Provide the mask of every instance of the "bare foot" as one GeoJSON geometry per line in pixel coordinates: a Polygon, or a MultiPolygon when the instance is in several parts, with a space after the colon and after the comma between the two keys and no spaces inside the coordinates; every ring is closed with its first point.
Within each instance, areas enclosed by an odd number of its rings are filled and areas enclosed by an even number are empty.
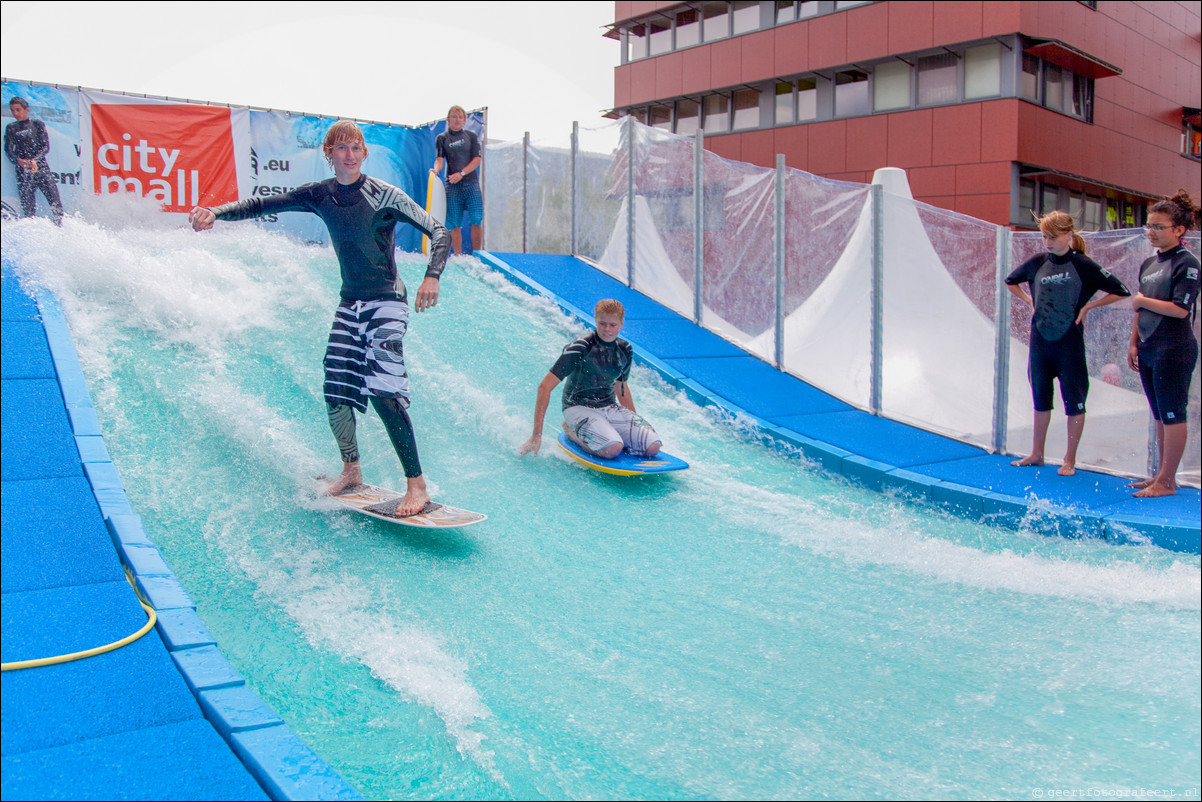
{"type": "Polygon", "coordinates": [[[358,462],[352,463],[345,463],[342,472],[327,486],[323,492],[327,495],[337,495],[349,488],[363,483],[362,473],[358,462]]]}
{"type": "Polygon", "coordinates": [[[394,516],[399,518],[414,515],[420,512],[431,500],[422,477],[408,480],[407,493],[397,505],[394,516]]]}
{"type": "Polygon", "coordinates": [[[1061,476],[1071,476],[1075,475],[1075,465],[1072,463],[1065,463],[1060,467],[1058,468],[1057,473],[1061,476]]]}
{"type": "Polygon", "coordinates": [[[1134,493],[1134,497],[1147,498],[1171,496],[1176,494],[1176,487],[1153,482],[1146,487],[1134,493]]]}
{"type": "Polygon", "coordinates": [[[1146,479],[1129,483],[1127,486],[1131,488],[1142,489],[1146,488],[1153,484],[1153,479],[1146,479]]]}
{"type": "Polygon", "coordinates": [[[1018,467],[1037,466],[1042,466],[1044,463],[1043,457],[1032,454],[1020,460],[1012,461],[1010,465],[1018,467]]]}

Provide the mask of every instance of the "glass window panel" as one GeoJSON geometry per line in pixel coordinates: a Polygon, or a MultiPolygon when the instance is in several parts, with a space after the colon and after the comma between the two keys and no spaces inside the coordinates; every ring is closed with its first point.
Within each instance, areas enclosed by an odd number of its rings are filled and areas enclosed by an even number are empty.
{"type": "Polygon", "coordinates": [[[730,104],[728,96],[720,94],[706,96],[704,100],[704,130],[708,133],[720,133],[729,130],[730,104]]]}
{"type": "Polygon", "coordinates": [[[868,114],[871,108],[868,90],[869,84],[867,73],[857,70],[851,70],[837,73],[835,83],[835,116],[850,116],[868,114]]]}
{"type": "Polygon", "coordinates": [[[968,48],[965,53],[965,98],[993,97],[1001,93],[1001,46],[997,43],[968,48]]]}
{"type": "Polygon", "coordinates": [[[1019,217],[1016,222],[1023,224],[1033,223],[1038,212],[1036,205],[1036,183],[1028,179],[1020,180],[1019,189],[1019,217]]]}
{"type": "Polygon", "coordinates": [[[650,118],[648,124],[652,127],[670,131],[671,125],[671,108],[667,106],[652,106],[650,109],[650,118]]]}
{"type": "Polygon", "coordinates": [[[732,25],[732,33],[736,35],[760,29],[760,13],[758,0],[736,0],[733,4],[732,25]]]}
{"type": "Polygon", "coordinates": [[[951,53],[941,53],[935,55],[920,57],[917,64],[918,78],[918,105],[925,105],[953,103],[958,101],[957,76],[957,57],[951,53]]]}
{"type": "Polygon", "coordinates": [[[1059,188],[1053,185],[1044,184],[1042,187],[1041,199],[1040,216],[1045,215],[1059,208],[1059,188]]]}
{"type": "Polygon", "coordinates": [[[739,130],[758,127],[760,122],[759,111],[759,101],[760,91],[752,89],[742,89],[734,92],[733,129],[739,130]]]}
{"type": "Polygon", "coordinates": [[[817,84],[815,79],[802,79],[798,81],[797,114],[797,120],[812,120],[817,118],[817,84]]]}
{"type": "Polygon", "coordinates": [[[1087,196],[1085,202],[1085,215],[1083,223],[1083,228],[1088,231],[1101,231],[1103,225],[1102,210],[1103,206],[1101,201],[1098,197],[1087,196]]]}
{"type": "Polygon", "coordinates": [[[700,123],[700,103],[694,100],[685,99],[676,102],[676,133],[686,135],[693,135],[698,128],[700,123]]]}
{"type": "Polygon", "coordinates": [[[796,3],[792,0],[777,0],[776,5],[776,13],[775,20],[776,24],[781,24],[794,21],[796,18],[796,3]]]}
{"type": "Polygon", "coordinates": [[[650,45],[650,55],[657,55],[671,51],[671,27],[669,22],[665,21],[651,21],[647,26],[649,31],[650,45]]]}
{"type": "Polygon", "coordinates": [[[808,1],[806,2],[800,2],[798,9],[798,19],[804,19],[818,15],[819,3],[815,1],[808,1]]]}
{"type": "Polygon", "coordinates": [[[727,2],[707,2],[702,6],[703,24],[703,34],[705,41],[711,41],[729,36],[730,17],[727,2]]]}
{"type": "Polygon", "coordinates": [[[628,32],[629,60],[635,60],[647,57],[647,49],[646,28],[642,25],[631,26],[628,32]]]}
{"type": "Polygon", "coordinates": [[[871,0],[839,0],[836,3],[836,10],[840,11],[866,4],[871,0]]]}
{"type": "Polygon", "coordinates": [[[789,82],[777,82],[775,89],[775,124],[786,124],[794,121],[794,99],[793,84],[789,82]]]}
{"type": "Polygon", "coordinates": [[[1074,223],[1077,227],[1081,227],[1084,217],[1084,196],[1080,193],[1073,192],[1069,194],[1068,213],[1074,218],[1074,223]]]}
{"type": "Polygon", "coordinates": [[[700,14],[696,9],[690,8],[678,12],[676,16],[676,39],[675,44],[677,49],[699,44],[701,35],[701,21],[700,14]]]}
{"type": "Polygon", "coordinates": [[[1022,97],[1036,102],[1040,102],[1039,83],[1040,60],[1029,54],[1023,54],[1022,61],[1022,71],[1020,92],[1022,97]]]}
{"type": "Polygon", "coordinates": [[[1087,120],[1092,119],[1092,82],[1086,77],[1074,74],[1072,78],[1073,82],[1072,93],[1072,109],[1070,113],[1087,120]]]}
{"type": "Polygon", "coordinates": [[[1043,103],[1046,107],[1058,110],[1064,109],[1064,96],[1062,74],[1062,69],[1057,65],[1045,62],[1043,66],[1044,72],[1044,98],[1043,103]]]}
{"type": "Polygon", "coordinates": [[[874,69],[873,90],[874,109],[878,111],[908,107],[911,101],[910,81],[911,69],[907,63],[898,60],[877,65],[874,69]]]}

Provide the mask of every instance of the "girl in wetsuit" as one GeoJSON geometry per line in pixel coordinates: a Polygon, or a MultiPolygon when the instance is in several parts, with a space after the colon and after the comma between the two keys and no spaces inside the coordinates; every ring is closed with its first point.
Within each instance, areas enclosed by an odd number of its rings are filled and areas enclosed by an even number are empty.
{"type": "Polygon", "coordinates": [[[1128,362],[1131,368],[1138,371],[1155,420],[1159,458],[1155,477],[1130,484],[1140,498],[1174,495],[1176,491],[1176,473],[1187,443],[1187,409],[1192,375],[1198,360],[1198,344],[1191,327],[1191,316],[1199,290],[1199,260],[1180,243],[1187,230],[1199,221],[1199,209],[1185,190],[1180,190],[1173,198],[1165,198],[1150,208],[1145,228],[1149,241],[1158,251],[1141,265],[1139,291],[1132,297],[1132,306],[1136,311],[1129,343],[1128,362]]]}
{"type": "Polygon", "coordinates": [[[1084,343],[1084,324],[1089,310],[1115,302],[1131,294],[1121,282],[1085,255],[1085,242],[1075,231],[1072,217],[1063,211],[1053,211],[1039,220],[1046,251],[1027,260],[1007,277],[1006,282],[1011,293],[1033,307],[1028,368],[1034,403],[1033,445],[1030,455],[1011,463],[1016,466],[1042,465],[1053,403],[1053,380],[1058,379],[1067,417],[1068,436],[1065,457],[1058,473],[1063,476],[1074,475],[1077,450],[1083,430],[1089,382],[1084,343]],[[1099,289],[1107,294],[1090,300],[1099,289]]]}

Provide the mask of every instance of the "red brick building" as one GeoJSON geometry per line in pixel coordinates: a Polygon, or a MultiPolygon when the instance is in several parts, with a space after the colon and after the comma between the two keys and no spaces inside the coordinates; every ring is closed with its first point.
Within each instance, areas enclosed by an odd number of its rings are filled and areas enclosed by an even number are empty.
{"type": "Polygon", "coordinates": [[[622,41],[621,64],[615,68],[614,115],[632,114],[644,123],[687,135],[703,128],[706,149],[730,159],[771,167],[781,152],[788,166],[836,179],[867,183],[879,166],[905,168],[916,199],[992,222],[1031,228],[1032,214],[1057,208],[1073,211],[1086,231],[1142,225],[1147,201],[1185,186],[1197,199],[1202,193],[1198,146],[1202,96],[1202,5],[1197,2],[998,2],[729,0],[718,2],[618,1],[608,34],[622,41]]]}

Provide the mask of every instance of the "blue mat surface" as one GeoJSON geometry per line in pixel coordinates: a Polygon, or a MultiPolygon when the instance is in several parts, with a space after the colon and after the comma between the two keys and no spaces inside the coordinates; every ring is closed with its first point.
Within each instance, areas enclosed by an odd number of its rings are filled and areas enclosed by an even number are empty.
{"type": "Polygon", "coordinates": [[[54,379],[8,379],[0,382],[0,452],[2,456],[0,479],[6,481],[81,475],[80,458],[58,384],[54,379]]]}
{"type": "Polygon", "coordinates": [[[1202,548],[1202,498],[1197,488],[1182,488],[1174,498],[1135,499],[1126,479],[1082,470],[1073,477],[1060,477],[1054,467],[1020,469],[1010,465],[1011,457],[989,454],[977,447],[861,411],[757,359],[731,343],[635,291],[583,261],[574,257],[480,252],[479,257],[531,291],[547,293],[567,311],[581,316],[591,326],[591,311],[599,297],[616,297],[628,308],[621,336],[633,343],[640,358],[698,402],[749,413],[765,422],[771,439],[799,445],[803,454],[826,470],[877,490],[897,490],[962,514],[1011,525],[1028,525],[1028,511],[1054,520],[1067,517],[1077,521],[1071,533],[1122,539],[1148,539],[1165,548],[1198,553],[1202,548]]]}

